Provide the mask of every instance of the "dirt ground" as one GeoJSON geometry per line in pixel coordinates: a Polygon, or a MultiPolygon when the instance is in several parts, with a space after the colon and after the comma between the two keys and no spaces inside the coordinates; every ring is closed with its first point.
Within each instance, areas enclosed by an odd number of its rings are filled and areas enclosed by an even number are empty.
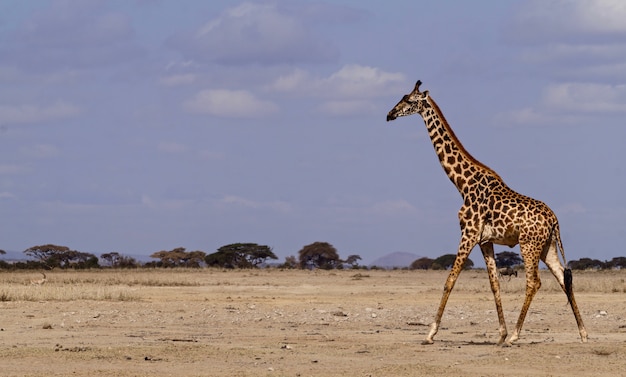
{"type": "MultiPolygon", "coordinates": [[[[240,271],[200,270],[170,275],[162,282],[157,270],[150,272],[125,272],[119,277],[96,273],[51,272],[44,286],[30,286],[20,282],[28,276],[5,278],[0,306],[0,375],[5,376],[547,376],[626,376],[626,271],[574,273],[576,297],[590,337],[587,344],[580,343],[577,327],[565,296],[553,282],[555,278],[542,271],[543,285],[534,300],[519,341],[512,348],[497,347],[498,320],[485,271],[464,271],[451,296],[434,345],[421,345],[439,302],[446,272],[397,270],[294,271],[266,270],[240,271]],[[72,299],[82,290],[101,290],[113,286],[119,290],[100,299],[72,299]],[[19,289],[32,297],[41,290],[43,299],[11,299],[10,291],[19,289]],[[132,274],[140,274],[141,278],[130,280],[132,274]],[[72,293],[65,298],[59,294],[66,291],[72,293]],[[174,283],[178,278],[183,284],[178,286],[174,283]]],[[[507,326],[511,334],[523,300],[524,288],[523,277],[501,281],[507,326]]]]}

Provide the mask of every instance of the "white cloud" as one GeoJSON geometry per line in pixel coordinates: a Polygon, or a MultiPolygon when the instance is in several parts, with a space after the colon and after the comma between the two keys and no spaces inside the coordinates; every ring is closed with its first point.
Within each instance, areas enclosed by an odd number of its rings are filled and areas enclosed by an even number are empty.
{"type": "Polygon", "coordinates": [[[352,64],[342,66],[338,71],[326,77],[316,76],[302,69],[295,69],[289,73],[278,77],[268,86],[266,90],[281,93],[287,93],[294,96],[320,98],[325,100],[316,108],[323,113],[335,116],[346,116],[356,114],[371,114],[381,111],[374,99],[388,95],[395,95],[403,92],[406,88],[406,78],[404,74],[387,72],[375,67],[352,64]]]}
{"type": "Polygon", "coordinates": [[[621,59],[626,53],[626,45],[602,44],[572,44],[561,42],[557,42],[544,46],[537,46],[530,49],[526,49],[521,52],[521,56],[523,60],[531,63],[542,63],[552,61],[556,61],[566,63],[572,63],[572,59],[578,65],[583,64],[607,62],[613,62],[613,64],[623,63],[621,59]]]}
{"type": "Polygon", "coordinates": [[[292,211],[292,207],[289,203],[282,201],[276,201],[266,202],[256,201],[245,198],[239,196],[231,195],[227,195],[222,198],[219,202],[220,205],[225,206],[229,206],[242,208],[246,209],[269,210],[275,212],[283,213],[287,213],[292,211]]]}
{"type": "Polygon", "coordinates": [[[0,46],[0,52],[6,65],[17,66],[21,70],[31,72],[55,72],[69,70],[81,70],[109,66],[131,61],[144,55],[145,50],[134,42],[135,33],[131,17],[123,12],[108,11],[105,3],[98,1],[54,1],[33,14],[10,31],[5,43],[0,46]]]}
{"type": "Polygon", "coordinates": [[[59,119],[69,118],[80,114],[80,108],[70,103],[59,101],[51,105],[34,105],[30,104],[16,105],[0,105],[0,124],[12,124],[35,123],[39,123],[59,119]]]}
{"type": "Polygon", "coordinates": [[[286,63],[319,62],[327,62],[337,59],[338,53],[329,42],[314,34],[312,30],[300,16],[291,10],[272,3],[255,3],[245,2],[237,6],[226,10],[218,17],[207,22],[193,33],[177,36],[168,41],[171,47],[182,52],[185,56],[202,61],[207,61],[228,65],[245,65],[256,64],[269,65],[286,63]]]}
{"type": "Polygon", "coordinates": [[[246,118],[260,117],[269,115],[278,111],[278,106],[270,101],[258,99],[255,95],[248,91],[244,90],[233,90],[219,89],[213,90],[207,89],[199,92],[192,98],[187,100],[183,104],[184,109],[189,112],[207,114],[225,117],[246,118]]]}
{"type": "Polygon", "coordinates": [[[190,207],[196,203],[192,200],[184,199],[155,199],[150,196],[146,194],[142,194],[140,201],[142,206],[155,210],[172,211],[179,211],[190,207]]]}
{"type": "Polygon", "coordinates": [[[24,167],[20,165],[12,164],[0,164],[0,175],[18,174],[26,171],[27,169],[24,167]]]}
{"type": "Polygon", "coordinates": [[[494,117],[494,122],[496,125],[504,127],[520,125],[527,126],[553,124],[564,123],[566,120],[556,115],[538,111],[538,110],[532,107],[527,107],[525,108],[501,113],[497,113],[494,117]]]}
{"type": "Polygon", "coordinates": [[[574,4],[576,17],[576,21],[582,24],[584,28],[606,32],[626,32],[626,23],[623,22],[626,18],[626,3],[621,0],[587,0],[585,1],[571,1],[570,3],[574,4]]]}
{"type": "Polygon", "coordinates": [[[321,112],[326,114],[338,116],[357,114],[371,114],[376,113],[377,109],[376,105],[373,102],[365,100],[356,100],[352,101],[348,100],[349,101],[332,101],[326,102],[321,104],[318,108],[321,112]]]}
{"type": "Polygon", "coordinates": [[[535,0],[520,3],[517,14],[506,25],[509,44],[517,44],[517,52],[521,61],[538,65],[538,73],[551,75],[566,80],[579,80],[581,76],[587,81],[598,80],[615,82],[623,77],[626,55],[626,2],[619,0],[589,0],[575,1],[553,0],[535,0]]]}
{"type": "Polygon", "coordinates": [[[0,192],[0,200],[3,199],[14,199],[17,197],[12,193],[8,192],[4,191],[6,192],[0,192]]]}
{"type": "Polygon", "coordinates": [[[582,112],[626,112],[626,85],[615,85],[588,83],[562,83],[548,86],[545,90],[543,96],[543,105],[547,108],[559,111],[582,112]]]}
{"type": "Polygon", "coordinates": [[[600,37],[604,39],[612,37],[617,38],[626,35],[626,3],[620,0],[590,0],[576,1],[554,0],[536,0],[522,3],[512,25],[512,38],[519,41],[535,43],[550,43],[555,40],[567,40],[573,42],[592,41],[600,37]]]}
{"type": "Polygon", "coordinates": [[[316,77],[305,71],[297,69],[288,74],[279,77],[270,85],[269,89],[280,92],[292,92],[304,96],[315,96],[319,97],[354,101],[355,99],[372,98],[398,93],[400,91],[405,90],[406,78],[404,74],[387,72],[375,67],[353,64],[349,64],[327,77],[316,77]]]}
{"type": "Polygon", "coordinates": [[[544,89],[542,95],[536,105],[503,113],[499,113],[494,116],[494,123],[500,125],[523,125],[527,126],[538,125],[566,125],[577,124],[584,120],[581,115],[601,113],[626,113],[626,85],[616,85],[589,83],[562,83],[549,85],[544,89]]]}
{"type": "Polygon", "coordinates": [[[177,86],[193,84],[196,80],[196,75],[192,74],[173,74],[175,75],[163,76],[159,78],[159,84],[166,86],[177,86]]]}
{"type": "Polygon", "coordinates": [[[409,214],[413,213],[417,210],[412,204],[402,198],[397,200],[390,200],[376,203],[371,206],[367,211],[374,215],[397,216],[395,215],[409,214]]]}
{"type": "Polygon", "coordinates": [[[535,105],[506,114],[499,114],[496,118],[507,119],[518,124],[570,124],[582,122],[580,116],[600,113],[619,114],[626,112],[626,86],[614,84],[623,82],[626,68],[626,2],[619,0],[583,0],[579,1],[557,0],[533,0],[520,3],[514,19],[507,23],[509,41],[517,42],[516,51],[520,60],[527,65],[535,65],[537,74],[554,83],[543,87],[541,96],[535,105]]]}
{"type": "Polygon", "coordinates": [[[323,86],[327,86],[329,89],[333,89],[338,96],[344,97],[376,97],[387,94],[396,93],[394,84],[401,84],[406,82],[405,76],[400,73],[391,73],[382,71],[378,68],[353,64],[351,65],[346,65],[326,79],[322,81],[323,86]]]}
{"type": "Polygon", "coordinates": [[[278,77],[270,87],[271,90],[289,92],[297,90],[302,86],[309,84],[313,79],[308,72],[302,69],[294,69],[293,71],[285,75],[278,77]]]}

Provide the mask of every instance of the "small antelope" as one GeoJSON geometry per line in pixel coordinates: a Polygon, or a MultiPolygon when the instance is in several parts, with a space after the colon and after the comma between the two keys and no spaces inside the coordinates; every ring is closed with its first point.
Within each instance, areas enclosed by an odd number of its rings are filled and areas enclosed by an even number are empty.
{"type": "Polygon", "coordinates": [[[46,276],[44,272],[42,272],[40,273],[44,276],[43,277],[42,279],[36,279],[30,280],[30,284],[33,285],[37,285],[39,286],[44,284],[47,280],[46,276]]]}
{"type": "Polygon", "coordinates": [[[503,278],[503,276],[508,276],[508,280],[510,281],[510,280],[513,275],[516,277],[517,277],[517,271],[515,270],[511,267],[504,267],[506,268],[502,268],[498,269],[498,276],[499,278],[503,278]]]}

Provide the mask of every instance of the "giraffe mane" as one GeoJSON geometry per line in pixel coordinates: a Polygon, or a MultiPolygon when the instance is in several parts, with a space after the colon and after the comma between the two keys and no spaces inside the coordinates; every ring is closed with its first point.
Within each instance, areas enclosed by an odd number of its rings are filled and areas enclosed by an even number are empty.
{"type": "Polygon", "coordinates": [[[435,101],[429,96],[424,99],[430,99],[429,103],[430,103],[434,110],[440,118],[454,143],[459,147],[460,152],[464,155],[473,163],[481,167],[489,173],[496,177],[502,181],[502,178],[492,169],[483,163],[474,158],[465,148],[455,134],[453,130],[450,126],[444,115],[435,101]]]}

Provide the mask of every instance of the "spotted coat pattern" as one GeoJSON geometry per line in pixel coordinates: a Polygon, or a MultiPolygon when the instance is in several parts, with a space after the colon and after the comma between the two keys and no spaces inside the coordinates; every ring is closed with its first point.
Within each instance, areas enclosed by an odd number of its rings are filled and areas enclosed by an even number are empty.
{"type": "Polygon", "coordinates": [[[581,341],[586,342],[587,334],[571,289],[571,271],[563,267],[558,255],[558,248],[565,263],[565,259],[557,217],[553,211],[543,202],[518,193],[508,187],[497,173],[471,156],[459,141],[428,91],[420,92],[418,81],[413,91],[405,96],[387,115],[388,122],[404,115],[421,114],[438,158],[446,174],[462,196],[463,204],[458,214],[461,231],[461,238],[456,259],[445,284],[443,296],[433,324],[424,343],[431,344],[438,330],[449,295],[472,249],[478,244],[486,264],[500,324],[498,344],[510,345],[517,340],[530,304],[541,284],[538,271],[539,260],[544,261],[565,292],[577,322],[581,341]],[[506,343],[507,331],[503,313],[493,247],[494,243],[513,247],[518,244],[524,261],[526,274],[526,296],[514,332],[506,343]]]}

